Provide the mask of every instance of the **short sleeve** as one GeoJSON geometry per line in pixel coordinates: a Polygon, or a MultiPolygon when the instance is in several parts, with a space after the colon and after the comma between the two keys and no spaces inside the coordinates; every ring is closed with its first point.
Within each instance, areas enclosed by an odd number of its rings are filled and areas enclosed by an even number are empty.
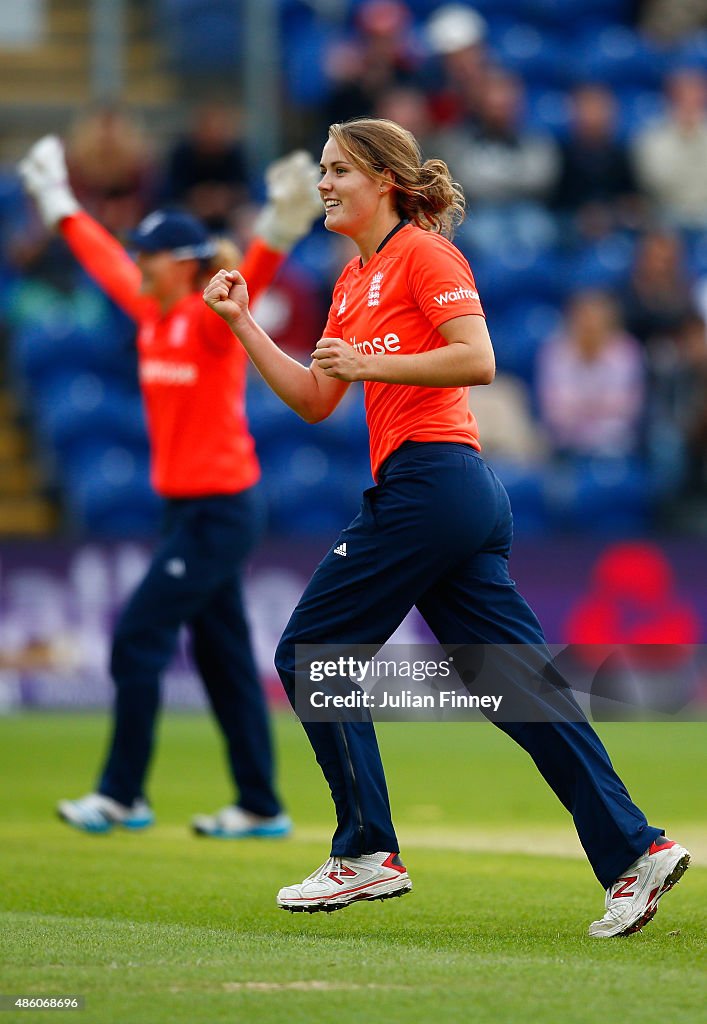
{"type": "Polygon", "coordinates": [[[435,328],[454,318],[467,315],[485,315],[482,306],[471,269],[463,254],[452,244],[438,235],[424,235],[408,251],[408,281],[411,293],[418,306],[435,328]]]}

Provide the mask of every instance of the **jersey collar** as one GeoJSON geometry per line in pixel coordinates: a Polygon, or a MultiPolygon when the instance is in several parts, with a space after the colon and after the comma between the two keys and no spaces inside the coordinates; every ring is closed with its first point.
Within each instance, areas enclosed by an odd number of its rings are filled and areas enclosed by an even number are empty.
{"type": "MultiPolygon", "coordinates": [[[[404,227],[410,223],[409,219],[402,219],[383,239],[375,251],[376,254],[380,253],[390,240],[404,227]]],[[[359,258],[359,269],[363,268],[363,263],[361,258],[359,258]]]]}

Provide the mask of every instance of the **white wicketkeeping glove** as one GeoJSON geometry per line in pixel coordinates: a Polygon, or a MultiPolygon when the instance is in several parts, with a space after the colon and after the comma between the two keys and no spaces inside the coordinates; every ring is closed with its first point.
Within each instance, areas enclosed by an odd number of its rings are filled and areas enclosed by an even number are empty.
{"type": "Polygon", "coordinates": [[[324,214],[324,207],[316,186],[319,179],[319,171],[311,156],[306,151],[298,150],[272,163],[265,171],[267,201],[254,223],[254,231],[270,248],[286,253],[303,237],[308,234],[316,220],[324,214]]]}
{"type": "Polygon", "coordinates": [[[32,146],[26,156],[18,165],[18,171],[26,191],[35,201],[42,220],[49,229],[55,228],[62,219],[77,212],[80,206],[73,193],[69,184],[63,146],[59,138],[54,135],[46,135],[32,146]]]}

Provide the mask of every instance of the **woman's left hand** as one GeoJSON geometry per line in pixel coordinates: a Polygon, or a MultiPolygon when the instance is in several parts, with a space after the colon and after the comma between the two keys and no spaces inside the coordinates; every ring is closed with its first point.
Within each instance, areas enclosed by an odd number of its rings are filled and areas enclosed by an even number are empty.
{"type": "Polygon", "coordinates": [[[362,379],[363,357],[355,350],[353,346],[338,338],[326,338],[320,338],[312,355],[315,364],[328,376],[342,381],[351,382],[362,379]]]}

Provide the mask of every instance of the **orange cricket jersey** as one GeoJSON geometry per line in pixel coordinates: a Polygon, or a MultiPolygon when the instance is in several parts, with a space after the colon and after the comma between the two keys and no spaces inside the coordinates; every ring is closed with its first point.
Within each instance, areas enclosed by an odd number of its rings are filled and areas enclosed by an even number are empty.
{"type": "MultiPolygon", "coordinates": [[[[356,257],[345,268],[335,286],[324,337],[340,337],[364,353],[390,356],[419,353],[447,345],[437,328],[450,319],[483,312],[469,264],[457,248],[443,236],[406,224],[393,232],[364,267],[356,257]]],[[[480,450],[477,424],[468,407],[468,387],[444,388],[368,382],[364,382],[366,416],[370,434],[371,463],[374,480],[384,460],[405,441],[443,441],[463,443],[480,450]]]]}
{"type": "MultiPolygon", "coordinates": [[[[83,211],[61,221],[61,232],[80,263],[108,295],[138,323],[137,346],[140,384],[145,407],[151,450],[151,481],[156,491],[164,497],[191,497],[239,492],[253,485],[261,476],[253,439],[249,432],[245,412],[247,355],[224,321],[205,305],[199,292],[188,295],[164,316],[155,300],[140,294],[140,271],[113,236],[83,211]]],[[[256,240],[247,252],[241,269],[248,282],[251,300],[270,283],[283,258],[256,240]]]]}

